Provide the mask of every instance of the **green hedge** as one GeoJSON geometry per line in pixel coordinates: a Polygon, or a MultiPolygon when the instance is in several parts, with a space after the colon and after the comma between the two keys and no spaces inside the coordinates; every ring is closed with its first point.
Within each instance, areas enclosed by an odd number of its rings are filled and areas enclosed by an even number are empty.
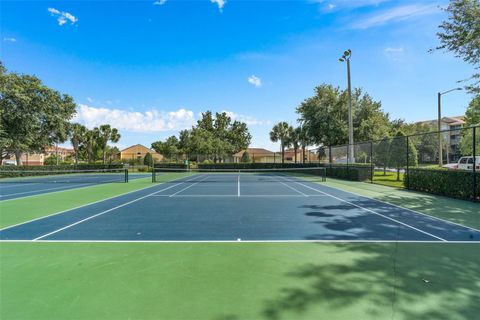
{"type": "Polygon", "coordinates": [[[332,166],[327,166],[327,177],[329,177],[346,180],[355,181],[366,181],[371,179],[371,170],[370,166],[357,166],[337,165],[332,166]]]}
{"type": "MultiPolygon", "coordinates": [[[[441,195],[455,198],[473,200],[473,174],[471,171],[455,170],[442,170],[410,168],[408,173],[405,176],[404,182],[405,186],[411,190],[421,191],[441,195]]],[[[480,195],[480,172],[476,172],[476,179],[477,181],[476,190],[477,200],[480,195]]]]}
{"type": "Polygon", "coordinates": [[[355,181],[365,181],[371,179],[371,170],[370,165],[357,165],[353,166],[341,165],[333,165],[331,166],[323,164],[313,163],[283,163],[285,164],[279,163],[219,163],[215,164],[198,164],[198,169],[264,169],[287,168],[300,168],[323,167],[327,168],[327,177],[355,181]]]}
{"type": "Polygon", "coordinates": [[[209,164],[199,163],[198,166],[199,169],[265,169],[288,168],[301,168],[320,167],[324,166],[317,163],[296,163],[298,164],[292,163],[283,163],[285,164],[279,163],[215,163],[209,164]]]}
{"type": "Polygon", "coordinates": [[[31,176],[42,176],[56,174],[61,174],[66,173],[73,170],[96,170],[115,169],[119,169],[118,173],[123,171],[119,170],[124,168],[123,165],[84,164],[83,164],[81,164],[76,166],[72,165],[65,165],[33,166],[0,166],[0,178],[28,177],[31,176]]]}
{"type": "Polygon", "coordinates": [[[181,163],[156,163],[158,164],[154,164],[154,168],[160,168],[183,169],[187,169],[187,167],[185,164],[181,163]]]}
{"type": "Polygon", "coordinates": [[[23,165],[19,166],[6,165],[0,166],[0,171],[42,171],[59,170],[57,171],[64,170],[86,170],[109,169],[119,169],[124,168],[124,164],[79,164],[77,165],[49,165],[27,166],[23,165]]]}

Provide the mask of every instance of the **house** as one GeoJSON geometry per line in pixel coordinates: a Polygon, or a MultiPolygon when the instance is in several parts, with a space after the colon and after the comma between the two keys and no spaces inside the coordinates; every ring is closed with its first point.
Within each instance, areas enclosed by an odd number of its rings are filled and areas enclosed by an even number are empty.
{"type": "Polygon", "coordinates": [[[236,153],[233,156],[233,162],[238,163],[242,162],[242,157],[246,151],[249,157],[249,162],[258,163],[270,163],[281,162],[281,155],[273,152],[266,149],[260,148],[248,148],[236,153]]]}
{"type": "MultiPolygon", "coordinates": [[[[74,150],[69,148],[65,148],[56,146],[50,146],[52,147],[47,147],[43,153],[39,152],[23,152],[21,157],[21,161],[22,165],[31,166],[44,165],[44,160],[50,156],[58,156],[60,161],[65,161],[66,157],[70,156],[74,154],[74,150]]],[[[12,164],[16,164],[16,159],[15,155],[13,151],[7,153],[5,157],[2,157],[2,165],[12,164]]]]}
{"type": "Polygon", "coordinates": [[[69,156],[73,156],[75,152],[73,148],[66,148],[55,146],[51,146],[53,147],[48,147],[46,148],[44,153],[45,157],[53,156],[57,156],[63,161],[69,156]]]}
{"type": "MultiPolygon", "coordinates": [[[[446,131],[441,133],[445,140],[447,148],[445,154],[447,158],[447,162],[456,162],[459,158],[461,156],[459,146],[462,135],[461,132],[462,127],[465,125],[464,116],[458,116],[454,117],[442,117],[440,124],[441,131],[446,131]]],[[[419,122],[420,124],[424,124],[435,127],[435,131],[437,130],[438,120],[428,120],[419,122]]]]}
{"type": "Polygon", "coordinates": [[[121,160],[132,161],[130,160],[137,161],[143,161],[144,158],[147,153],[151,154],[155,162],[159,162],[163,160],[164,157],[160,154],[155,151],[140,144],[136,144],[136,145],[131,146],[120,151],[115,157],[115,159],[121,160]]]}
{"type": "MultiPolygon", "coordinates": [[[[21,156],[21,165],[33,166],[36,165],[43,165],[44,163],[45,155],[41,153],[28,153],[24,152],[21,156]]],[[[14,153],[15,152],[8,152],[8,153],[2,156],[2,165],[15,165],[17,164],[16,157],[14,153]]]]}

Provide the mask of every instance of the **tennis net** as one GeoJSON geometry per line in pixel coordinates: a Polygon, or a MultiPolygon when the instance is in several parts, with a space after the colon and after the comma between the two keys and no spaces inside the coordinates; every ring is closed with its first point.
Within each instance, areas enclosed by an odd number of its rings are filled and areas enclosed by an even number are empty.
{"type": "Polygon", "coordinates": [[[152,182],[169,182],[168,176],[177,178],[173,181],[177,181],[178,177],[202,176],[204,177],[191,181],[197,183],[207,182],[226,182],[237,181],[237,179],[242,179],[242,182],[275,182],[280,183],[306,181],[321,182],[326,181],[326,168],[320,167],[311,167],[305,168],[285,168],[263,169],[194,169],[168,168],[155,168],[152,172],[152,182]]]}
{"type": "Polygon", "coordinates": [[[15,170],[0,170],[0,184],[3,183],[93,183],[91,184],[99,183],[128,182],[128,169],[118,168],[120,169],[106,169],[84,170],[15,170]]]}

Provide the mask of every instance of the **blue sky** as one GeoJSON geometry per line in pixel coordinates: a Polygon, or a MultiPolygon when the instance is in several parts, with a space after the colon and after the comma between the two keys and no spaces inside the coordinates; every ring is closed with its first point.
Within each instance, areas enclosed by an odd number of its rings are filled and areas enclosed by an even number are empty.
{"type": "MultiPolygon", "coordinates": [[[[234,118],[247,122],[253,135],[252,146],[278,149],[278,145],[269,142],[268,133],[275,122],[284,121],[294,124],[297,118],[295,111],[300,102],[313,94],[313,88],[321,82],[346,87],[346,66],[337,60],[345,49],[352,49],[352,86],[364,88],[393,117],[410,121],[436,118],[436,92],[458,87],[456,81],[467,78],[472,74],[472,68],[453,56],[442,52],[427,53],[439,43],[435,35],[445,15],[438,7],[447,5],[447,1],[340,0],[272,1],[199,0],[195,1],[168,0],[147,1],[1,1],[0,58],[10,71],[38,75],[46,85],[73,96],[78,105],[77,121],[92,127],[101,123],[109,123],[118,128],[122,135],[119,147],[140,143],[149,146],[151,142],[164,138],[192,125],[203,110],[228,111],[234,118]]],[[[463,115],[470,98],[465,92],[455,92],[443,97],[444,115],[463,115]]]]}

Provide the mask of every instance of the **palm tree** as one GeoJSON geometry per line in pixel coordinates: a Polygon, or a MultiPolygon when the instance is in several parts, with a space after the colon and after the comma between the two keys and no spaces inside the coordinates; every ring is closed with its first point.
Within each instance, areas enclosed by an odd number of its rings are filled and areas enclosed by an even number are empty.
{"type": "Polygon", "coordinates": [[[284,162],[284,154],[285,148],[289,146],[290,144],[290,138],[292,131],[293,131],[291,126],[286,122],[278,122],[272,129],[270,133],[270,138],[272,142],[276,142],[280,141],[281,146],[282,158],[282,165],[284,162]]]}
{"type": "Polygon", "coordinates": [[[73,123],[70,127],[70,141],[73,147],[75,154],[75,163],[77,166],[78,162],[80,145],[84,143],[85,137],[86,131],[87,133],[87,129],[86,127],[82,125],[77,123],[73,123]]]}
{"type": "Polygon", "coordinates": [[[111,128],[111,126],[107,124],[99,126],[99,144],[102,150],[103,165],[104,163],[105,165],[106,159],[107,145],[109,141],[113,142],[114,143],[118,142],[121,136],[116,128],[111,128]]]}
{"type": "Polygon", "coordinates": [[[299,142],[301,146],[302,150],[302,163],[305,163],[306,155],[306,148],[311,142],[311,140],[308,134],[307,129],[306,127],[302,125],[295,130],[298,131],[299,142]]]}
{"type": "Polygon", "coordinates": [[[289,141],[293,147],[294,151],[294,160],[296,164],[297,162],[297,156],[298,150],[300,147],[300,142],[301,144],[300,137],[300,127],[295,128],[291,127],[291,132],[290,136],[289,141]]]}
{"type": "Polygon", "coordinates": [[[87,154],[88,163],[92,163],[94,159],[94,154],[97,144],[99,140],[99,136],[100,132],[98,128],[95,127],[93,130],[89,130],[85,133],[85,137],[84,141],[87,154]]]}

